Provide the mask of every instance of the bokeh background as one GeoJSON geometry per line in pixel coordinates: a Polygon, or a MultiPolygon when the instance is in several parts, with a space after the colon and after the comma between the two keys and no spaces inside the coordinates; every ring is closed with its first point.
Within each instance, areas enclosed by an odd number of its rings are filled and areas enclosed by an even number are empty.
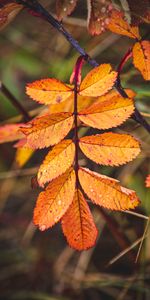
{"type": "MultiPolygon", "coordinates": [[[[150,170],[150,136],[143,128],[130,119],[125,124],[118,128],[116,132],[128,132],[139,139],[142,146],[142,152],[138,158],[132,162],[118,168],[100,167],[81,156],[81,163],[93,170],[120,180],[123,186],[136,190],[141,200],[141,205],[135,212],[146,217],[124,213],[103,211],[96,207],[91,206],[96,223],[99,229],[99,237],[94,248],[80,253],[68,247],[59,224],[50,230],[42,233],[32,225],[32,215],[39,189],[31,189],[31,178],[35,176],[39,166],[48,150],[37,151],[26,164],[23,168],[19,168],[15,159],[15,150],[12,143],[0,145],[0,221],[1,225],[0,236],[0,300],[28,300],[83,299],[87,300],[112,299],[122,300],[139,299],[150,299],[150,236],[148,227],[137,264],[135,261],[141,239],[148,221],[150,210],[150,189],[145,189],[145,179],[150,170]],[[130,250],[124,255],[117,258],[125,249],[130,250]]],[[[46,22],[30,15],[24,10],[19,13],[13,22],[6,27],[0,34],[0,79],[28,112],[32,114],[39,111],[41,107],[25,95],[25,84],[41,78],[54,77],[64,81],[68,81],[78,55],[61,35],[46,22]]],[[[134,42],[128,38],[108,32],[106,32],[99,36],[92,37],[87,30],[87,14],[86,1],[79,1],[77,7],[72,15],[64,20],[64,25],[87,51],[91,57],[95,58],[100,63],[111,63],[116,68],[124,54],[134,42]]],[[[150,88],[129,60],[121,77],[123,86],[134,90],[137,94],[135,101],[138,108],[149,122],[150,118],[150,88]]],[[[1,125],[22,120],[18,112],[4,95],[0,92],[0,117],[1,125]]],[[[55,1],[41,0],[42,4],[50,11],[55,14],[55,1]]],[[[149,29],[147,25],[141,25],[141,33],[148,36],[149,29]]],[[[83,69],[83,75],[89,71],[91,67],[86,64],[83,69]]],[[[90,128],[87,133],[94,132],[90,128]]]]}

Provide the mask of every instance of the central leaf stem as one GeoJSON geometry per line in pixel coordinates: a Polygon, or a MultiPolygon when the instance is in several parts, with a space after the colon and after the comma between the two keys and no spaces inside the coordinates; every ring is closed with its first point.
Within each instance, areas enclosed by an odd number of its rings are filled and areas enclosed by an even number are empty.
{"type": "Polygon", "coordinates": [[[73,72],[74,90],[74,126],[74,134],[75,152],[75,159],[74,168],[76,176],[76,187],[77,189],[79,185],[78,172],[79,167],[78,156],[79,145],[78,132],[78,87],[80,83],[81,77],[81,70],[84,58],[81,56],[80,56],[77,61],[73,72]]]}

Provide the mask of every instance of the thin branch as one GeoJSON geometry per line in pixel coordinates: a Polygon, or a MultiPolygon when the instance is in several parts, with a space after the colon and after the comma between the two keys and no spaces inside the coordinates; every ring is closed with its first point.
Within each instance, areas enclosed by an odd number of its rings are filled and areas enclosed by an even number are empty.
{"type": "MultiPolygon", "coordinates": [[[[60,22],[51,15],[37,0],[16,0],[16,2],[23,5],[31,11],[29,12],[35,16],[43,18],[62,34],[66,39],[72,46],[84,59],[86,61],[92,66],[95,67],[99,65],[96,61],[91,58],[86,52],[72,36],[63,26],[61,22],[60,22]]],[[[140,124],[150,133],[150,126],[137,109],[136,108],[133,117],[133,119],[140,124]]],[[[116,82],[115,87],[122,97],[126,98],[128,97],[126,93],[123,89],[119,80],[117,81],[116,82]]]]}
{"type": "Polygon", "coordinates": [[[20,113],[21,113],[25,121],[29,121],[30,120],[30,116],[29,115],[24,108],[15,97],[8,89],[3,83],[0,83],[0,89],[1,91],[9,100],[18,111],[20,113]]]}

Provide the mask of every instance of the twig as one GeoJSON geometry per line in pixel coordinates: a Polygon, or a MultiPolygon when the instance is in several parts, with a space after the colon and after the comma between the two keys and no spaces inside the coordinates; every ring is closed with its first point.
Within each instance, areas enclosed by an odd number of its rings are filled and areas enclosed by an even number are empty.
{"type": "MultiPolygon", "coordinates": [[[[141,237],[138,239],[130,246],[121,252],[116,256],[112,259],[110,261],[108,264],[108,266],[113,264],[119,259],[122,257],[132,249],[137,246],[137,245],[141,243],[142,240],[143,242],[143,234],[142,237],[141,237]]],[[[144,240],[149,234],[147,233],[144,237],[144,240]]]]}
{"type": "Polygon", "coordinates": [[[19,112],[20,113],[21,113],[25,121],[29,121],[30,120],[30,116],[29,115],[23,107],[15,97],[1,81],[0,83],[0,89],[3,94],[8,98],[13,105],[19,112]]]}

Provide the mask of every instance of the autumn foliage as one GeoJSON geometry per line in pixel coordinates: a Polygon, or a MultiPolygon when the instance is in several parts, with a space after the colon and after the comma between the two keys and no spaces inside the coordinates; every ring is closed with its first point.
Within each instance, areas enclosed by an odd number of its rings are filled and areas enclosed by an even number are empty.
{"type": "MultiPolygon", "coordinates": [[[[80,57],[75,66],[73,74],[68,84],[54,78],[41,79],[26,85],[26,94],[35,101],[48,106],[48,113],[30,120],[27,124],[7,125],[0,129],[0,141],[10,141],[19,139],[21,141],[16,145],[18,153],[17,160],[22,167],[25,162],[33,153],[37,149],[51,147],[39,168],[37,176],[37,182],[44,190],[39,194],[34,211],[33,221],[42,232],[60,221],[63,232],[70,246],[78,250],[85,250],[95,245],[97,234],[97,230],[87,200],[108,209],[122,211],[136,208],[140,202],[135,192],[122,186],[118,180],[99,174],[79,165],[79,150],[89,159],[100,165],[111,166],[119,166],[128,163],[137,157],[140,152],[140,145],[138,140],[129,134],[113,132],[112,128],[119,126],[133,115],[135,109],[134,98],[134,91],[126,90],[127,97],[124,98],[113,88],[120,74],[112,68],[110,64],[102,64],[94,68],[81,81],[81,68],[84,57],[80,57]],[[100,130],[111,129],[111,131],[103,132],[88,136],[78,137],[78,127],[87,126],[100,130]],[[11,138],[9,134],[10,128],[12,132],[11,138]],[[19,159],[25,156],[24,152],[27,158],[19,159]]],[[[92,34],[99,34],[107,29],[118,34],[124,35],[135,40],[131,53],[134,65],[141,73],[145,80],[150,80],[150,42],[141,39],[138,24],[134,22],[128,23],[125,19],[123,12],[113,9],[110,1],[105,1],[104,5],[99,1],[100,10],[97,10],[94,1],[88,1],[89,8],[88,27],[92,34]],[[105,10],[105,17],[101,15],[105,10]]],[[[72,12],[78,1],[56,1],[56,12],[59,20],[72,12]]],[[[143,13],[148,23],[148,16],[143,13]]],[[[149,187],[149,176],[146,183],[149,187]]],[[[132,4],[132,11],[135,9],[132,4]]]]}
{"type": "MultiPolygon", "coordinates": [[[[74,108],[73,112],[64,111],[56,113],[51,113],[34,119],[21,128],[21,132],[25,134],[25,139],[24,147],[35,149],[54,146],[48,153],[40,167],[37,176],[38,183],[42,188],[47,182],[48,184],[44,191],[39,195],[34,212],[34,222],[42,231],[61,221],[63,231],[69,244],[77,250],[83,250],[93,246],[95,243],[97,232],[90,210],[86,201],[86,196],[94,203],[109,209],[116,210],[123,210],[135,208],[139,204],[139,200],[135,192],[122,187],[118,181],[103,175],[101,175],[79,166],[78,157],[79,148],[90,159],[99,164],[104,165],[116,166],[124,164],[134,159],[140,153],[140,146],[138,141],[133,137],[127,134],[122,134],[110,132],[78,138],[77,133],[77,126],[91,126],[98,129],[103,129],[115,127],[123,123],[134,111],[134,101],[130,98],[124,99],[115,91],[108,91],[112,88],[117,77],[117,72],[113,71],[111,66],[108,64],[101,65],[91,70],[78,86],[77,85],[79,73],[78,67],[79,61],[83,58],[79,58],[74,71],[74,85],[65,84],[55,79],[43,79],[27,85],[27,94],[36,101],[47,104],[53,104],[60,105],[63,101],[70,100],[74,103],[74,108]],[[80,99],[86,101],[86,97],[94,97],[96,101],[79,112],[78,109],[78,95],[80,99]],[[68,138],[64,139],[72,129],[75,134],[73,139],[68,138]]],[[[133,94],[130,90],[129,94],[133,94]]]]}

